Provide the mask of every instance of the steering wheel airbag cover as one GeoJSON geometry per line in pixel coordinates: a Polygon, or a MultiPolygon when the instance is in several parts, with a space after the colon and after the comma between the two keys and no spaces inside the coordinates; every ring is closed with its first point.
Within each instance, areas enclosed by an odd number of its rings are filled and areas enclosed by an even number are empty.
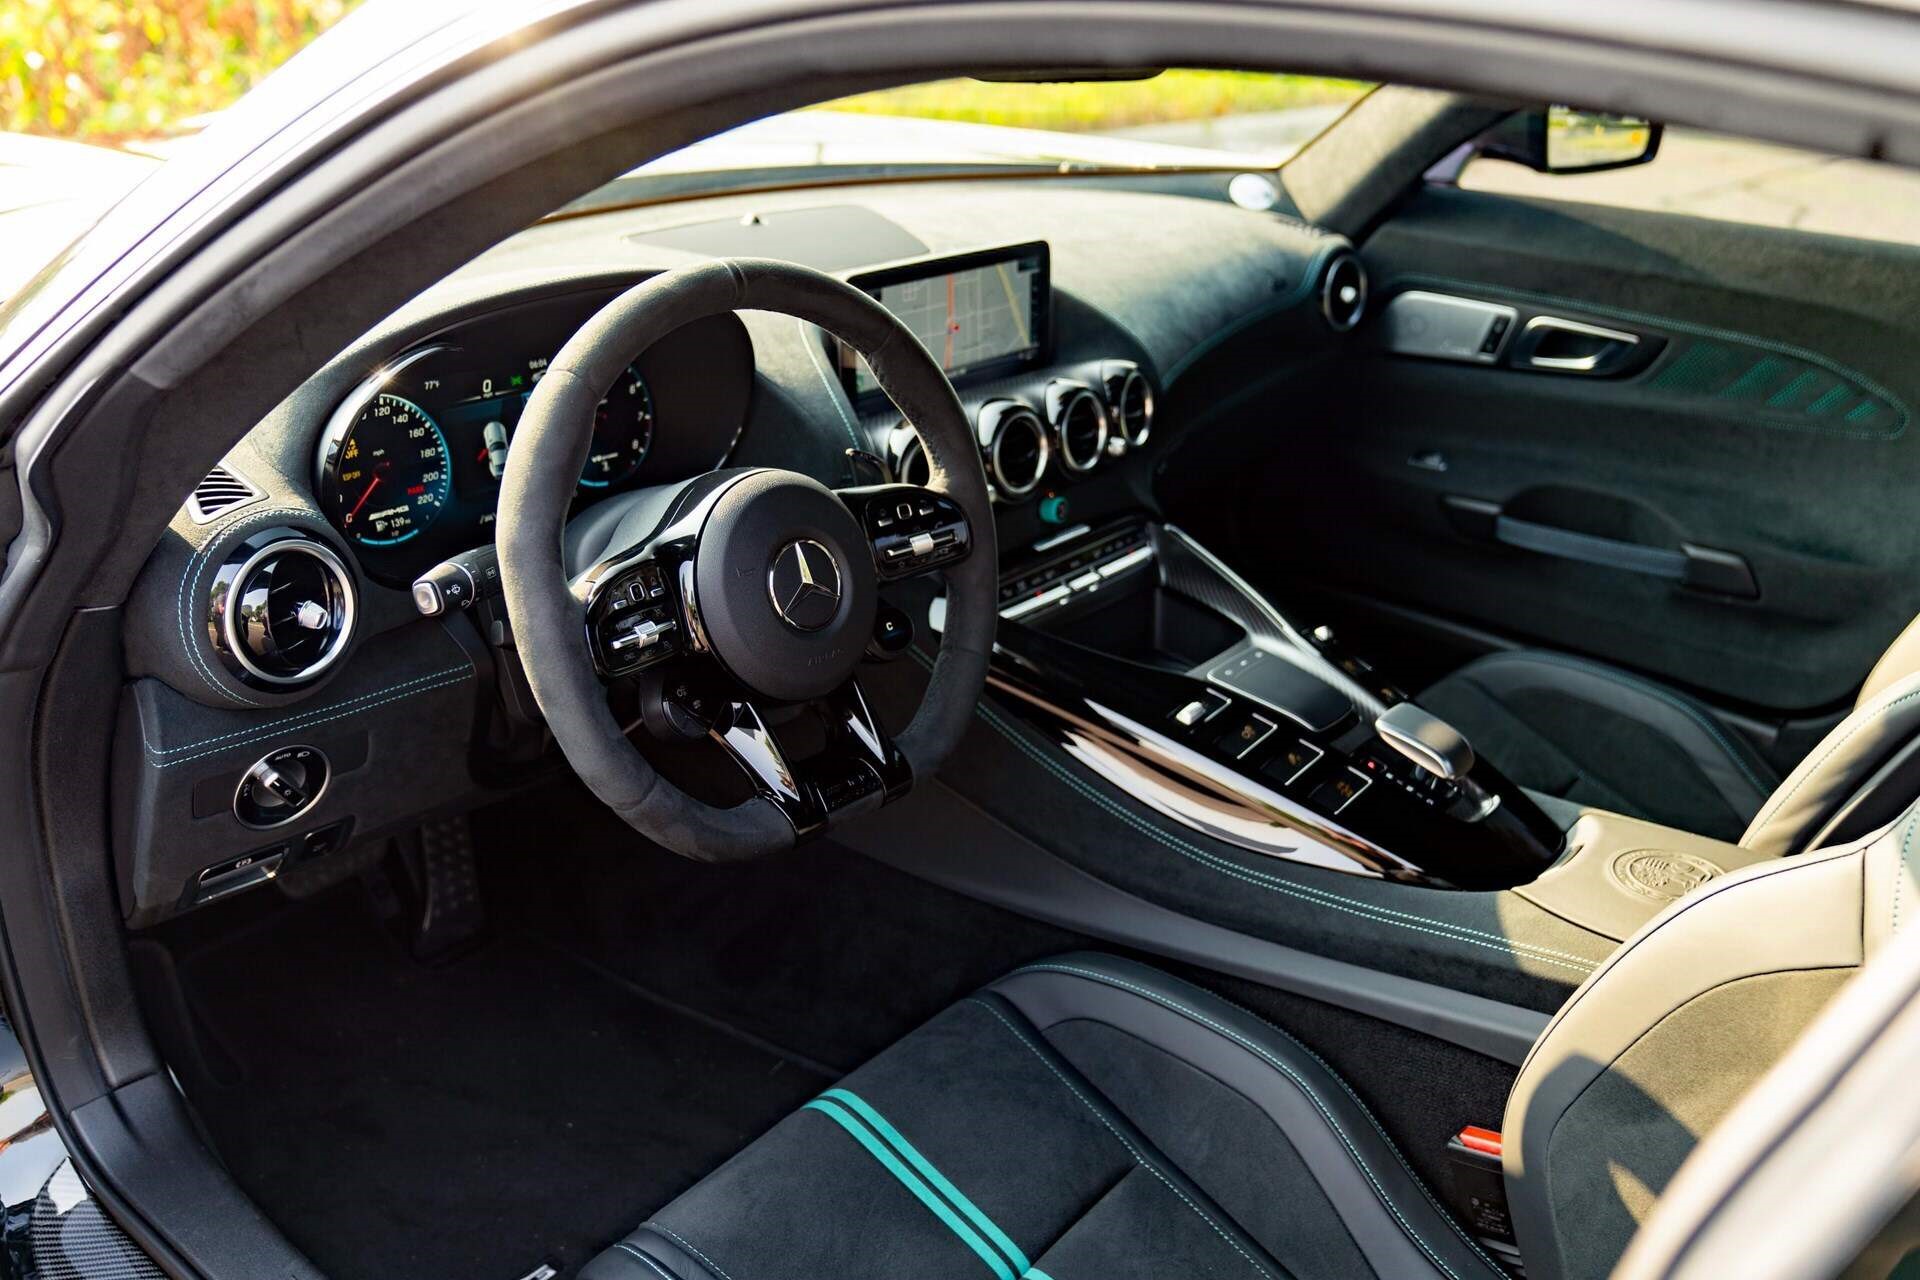
{"type": "Polygon", "coordinates": [[[997,618],[994,522],[976,444],[959,400],[936,362],[879,303],[854,288],[810,269],[776,261],[727,260],[686,267],[652,278],[612,301],[573,336],[542,376],[519,422],[499,502],[498,543],[508,613],[532,691],[569,762],[593,791],[635,828],[672,851],[707,861],[756,856],[793,844],[796,833],[777,806],[761,798],[724,810],[699,802],[661,778],[615,723],[586,645],[583,603],[573,594],[561,560],[565,525],[600,399],[630,361],[664,335],[695,319],[727,310],[758,309],[786,313],[821,326],[863,353],[883,389],[920,434],[929,463],[929,485],[950,494],[972,526],[973,554],[948,570],[949,600],[946,627],[926,698],[897,743],[918,777],[930,776],[964,733],[983,686],[997,618]]]}
{"type": "Polygon", "coordinates": [[[702,623],[717,658],[744,686],[774,700],[796,701],[825,696],[849,680],[873,633],[878,605],[877,580],[866,538],[854,517],[831,492],[806,476],[766,470],[746,477],[723,493],[702,528],[694,573],[695,595],[702,623]],[[817,608],[824,624],[794,612],[798,625],[781,615],[800,588],[775,568],[784,553],[788,566],[804,562],[813,581],[803,604],[817,608]]]}

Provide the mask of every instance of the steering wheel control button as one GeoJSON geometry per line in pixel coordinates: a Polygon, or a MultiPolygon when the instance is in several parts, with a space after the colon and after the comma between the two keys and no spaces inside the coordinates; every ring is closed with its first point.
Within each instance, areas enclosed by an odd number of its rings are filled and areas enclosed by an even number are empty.
{"type": "Polygon", "coordinates": [[[626,675],[653,665],[683,651],[681,623],[665,569],[654,561],[643,561],[614,576],[605,590],[597,591],[589,611],[588,634],[598,669],[609,678],[626,675]]]}
{"type": "Polygon", "coordinates": [[[331,773],[326,756],[312,746],[291,746],[278,749],[257,761],[245,772],[236,788],[232,808],[238,821],[254,829],[272,828],[293,821],[312,809],[323,793],[331,773]]]}
{"type": "Polygon", "coordinates": [[[877,612],[873,637],[867,648],[867,657],[883,661],[899,657],[910,649],[914,640],[914,629],[908,614],[892,604],[882,603],[877,612]]]}
{"type": "Polygon", "coordinates": [[[883,783],[877,772],[864,761],[856,761],[850,765],[845,774],[814,784],[822,809],[837,816],[849,809],[869,801],[877,808],[883,792],[883,783]]]}
{"type": "MultiPolygon", "coordinates": [[[[964,558],[970,549],[970,530],[961,508],[944,494],[909,486],[890,486],[864,494],[864,524],[872,544],[874,564],[881,580],[892,581],[920,574],[964,558]]],[[[859,511],[861,495],[849,495],[859,511]]]]}
{"type": "Polygon", "coordinates": [[[768,573],[768,590],[776,612],[781,619],[795,630],[808,633],[820,631],[831,623],[839,611],[842,593],[841,572],[831,551],[816,539],[802,538],[791,541],[777,553],[768,573]]]}

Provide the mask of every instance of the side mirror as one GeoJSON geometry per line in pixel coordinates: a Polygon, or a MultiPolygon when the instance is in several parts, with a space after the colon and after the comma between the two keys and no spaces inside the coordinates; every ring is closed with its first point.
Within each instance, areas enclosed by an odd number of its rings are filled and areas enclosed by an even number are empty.
{"type": "Polygon", "coordinates": [[[1647,163],[1656,157],[1664,126],[1641,118],[1583,111],[1556,104],[1542,111],[1519,111],[1483,134],[1473,146],[1478,155],[1517,162],[1537,172],[1556,174],[1597,172],[1647,163]]]}

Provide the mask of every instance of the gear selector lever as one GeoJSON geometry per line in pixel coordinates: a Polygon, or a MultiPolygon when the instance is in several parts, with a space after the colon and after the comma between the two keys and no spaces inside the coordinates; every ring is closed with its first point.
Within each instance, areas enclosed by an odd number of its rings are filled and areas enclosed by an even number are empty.
{"type": "Polygon", "coordinates": [[[1460,782],[1472,771],[1476,756],[1471,745],[1457,729],[1411,702],[1400,702],[1376,717],[1374,729],[1386,744],[1432,775],[1450,782],[1460,782]]]}
{"type": "Polygon", "coordinates": [[[1477,822],[1498,807],[1498,797],[1484,790],[1469,777],[1476,759],[1472,746],[1457,729],[1411,702],[1401,702],[1385,710],[1373,723],[1379,739],[1444,785],[1453,798],[1447,812],[1462,821],[1477,822]]]}

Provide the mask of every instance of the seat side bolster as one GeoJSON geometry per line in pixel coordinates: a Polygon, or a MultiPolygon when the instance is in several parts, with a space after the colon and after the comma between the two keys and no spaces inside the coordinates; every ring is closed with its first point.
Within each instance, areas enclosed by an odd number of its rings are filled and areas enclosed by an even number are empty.
{"type": "Polygon", "coordinates": [[[1774,857],[1797,852],[1893,753],[1920,733],[1920,671],[1881,689],[1829,732],[1766,801],[1738,843],[1774,857]]]}
{"type": "Polygon", "coordinates": [[[724,1280],[719,1273],[690,1256],[688,1251],[644,1224],[627,1237],[589,1262],[579,1274],[579,1280],[724,1280]]]}
{"type": "Polygon", "coordinates": [[[1257,1106],[1294,1146],[1373,1269],[1380,1275],[1450,1277],[1454,1280],[1490,1280],[1503,1274],[1438,1205],[1348,1086],[1311,1051],[1257,1017],[1208,992],[1141,965],[1108,956],[1071,955],[1022,969],[991,987],[1040,1030],[1087,1018],[1128,1034],[1191,1065],[1257,1106]]]}
{"type": "Polygon", "coordinates": [[[1889,645],[1868,675],[1856,702],[1857,707],[1875,700],[1888,689],[1920,672],[1920,617],[1915,617],[1889,645]]]}
{"type": "MultiPolygon", "coordinates": [[[[1556,1129],[1583,1094],[1660,1022],[1709,993],[1750,978],[1818,970],[1848,970],[1862,963],[1862,913],[1866,850],[1871,840],[1838,849],[1744,868],[1697,891],[1649,922],[1579,988],[1550,1023],[1522,1068],[1508,1102],[1504,1126],[1504,1158],[1510,1210],[1530,1278],[1560,1280],[1573,1273],[1555,1235],[1548,1155],[1556,1129]]],[[[1755,1060],[1744,1080],[1724,1082],[1735,1094],[1761,1075],[1771,1062],[1755,1060]]],[[[1582,1152],[1579,1157],[1606,1160],[1606,1152],[1582,1152]]]]}

